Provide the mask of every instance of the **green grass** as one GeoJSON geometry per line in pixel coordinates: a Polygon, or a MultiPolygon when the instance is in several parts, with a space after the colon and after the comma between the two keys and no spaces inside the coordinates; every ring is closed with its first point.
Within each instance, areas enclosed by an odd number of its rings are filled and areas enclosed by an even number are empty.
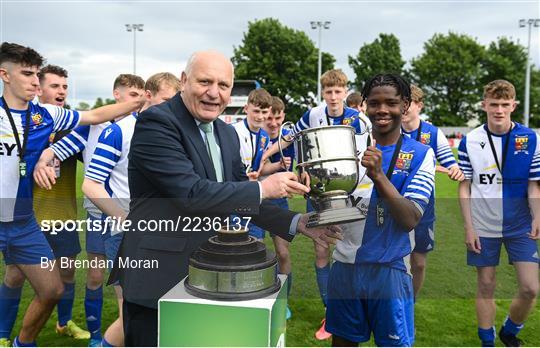
{"type": "MultiPolygon", "coordinates": [[[[436,184],[437,192],[436,250],[429,254],[426,281],[416,304],[416,346],[475,346],[479,344],[476,332],[476,319],[474,307],[474,298],[476,286],[475,269],[466,266],[465,250],[462,223],[456,196],[457,184],[452,182],[443,175],[437,175],[436,184]]],[[[316,341],[314,335],[325,312],[319,298],[314,272],[313,242],[299,235],[291,245],[294,280],[290,301],[293,318],[288,322],[287,335],[287,346],[330,346],[330,341],[316,341]]],[[[499,328],[505,316],[517,285],[513,268],[507,264],[507,256],[503,250],[500,266],[497,271],[497,319],[496,324],[499,328]]],[[[52,316],[38,338],[38,344],[42,346],[79,346],[86,345],[87,341],[77,341],[58,336],[53,332],[56,319],[56,310],[52,316]]],[[[532,312],[520,337],[530,346],[540,344],[540,310],[537,306],[532,312]]],[[[74,320],[84,327],[84,294],[85,270],[79,270],[76,275],[77,281],[74,320]]],[[[105,298],[103,312],[103,330],[113,321],[117,314],[117,306],[112,289],[108,287],[105,292],[105,298]]],[[[18,332],[21,324],[22,316],[33,295],[32,289],[26,284],[24,291],[20,311],[14,332],[18,332]]],[[[291,208],[300,212],[304,211],[303,199],[296,198],[291,201],[291,208]]],[[[0,274],[3,278],[3,263],[0,264],[0,274]]],[[[266,244],[272,247],[271,240],[267,237],[266,244]]],[[[79,255],[81,259],[86,257],[84,252],[79,255]]]]}

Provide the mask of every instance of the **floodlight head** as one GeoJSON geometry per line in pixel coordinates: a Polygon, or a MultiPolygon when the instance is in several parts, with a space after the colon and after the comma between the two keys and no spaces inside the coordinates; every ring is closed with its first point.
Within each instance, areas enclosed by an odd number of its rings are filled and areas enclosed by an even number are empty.
{"type": "Polygon", "coordinates": [[[145,24],[138,24],[137,27],[138,31],[141,31],[142,33],[143,29],[143,25],[145,24]]]}
{"type": "Polygon", "coordinates": [[[325,21],[324,24],[324,29],[329,29],[330,27],[331,22],[329,21],[325,21]]]}
{"type": "Polygon", "coordinates": [[[534,27],[540,27],[540,19],[536,19],[534,22],[534,27]]]}
{"type": "Polygon", "coordinates": [[[310,21],[311,27],[312,29],[316,29],[317,27],[317,22],[313,21],[310,21]]]}
{"type": "Polygon", "coordinates": [[[526,26],[525,22],[527,21],[524,19],[520,19],[519,22],[519,27],[522,28],[526,26]]]}
{"type": "Polygon", "coordinates": [[[127,31],[130,32],[132,31],[132,27],[131,24],[125,24],[126,28],[127,31]]]}

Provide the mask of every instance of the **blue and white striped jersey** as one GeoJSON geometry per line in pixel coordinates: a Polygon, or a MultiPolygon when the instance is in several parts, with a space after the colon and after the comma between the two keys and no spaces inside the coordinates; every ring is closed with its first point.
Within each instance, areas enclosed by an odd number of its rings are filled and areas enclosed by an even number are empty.
{"type": "Polygon", "coordinates": [[[449,168],[457,164],[457,163],[450,147],[447,139],[443,132],[437,127],[427,122],[421,121],[419,129],[409,132],[402,129],[402,133],[411,138],[417,140],[423,144],[429,146],[434,150],[435,156],[440,165],[446,168],[449,168]],[[420,128],[420,135],[418,135],[418,131],[420,128]]]}
{"type": "Polygon", "coordinates": [[[363,123],[358,119],[359,112],[355,109],[344,107],[344,111],[342,115],[337,117],[332,117],[328,115],[327,108],[324,104],[313,108],[304,113],[304,114],[296,124],[294,128],[294,134],[306,129],[331,125],[348,125],[354,127],[357,134],[363,133],[364,129],[363,123]]]}
{"type": "MultiPolygon", "coordinates": [[[[420,142],[425,145],[429,146],[433,149],[436,159],[443,167],[448,168],[458,165],[456,161],[447,139],[443,132],[437,127],[427,122],[421,121],[419,128],[411,132],[408,132],[402,129],[402,133],[407,136],[420,142]],[[418,132],[420,128],[420,135],[418,132]]],[[[435,194],[433,194],[423,216],[420,224],[429,224],[435,221],[435,194]]]]}
{"type": "MultiPolygon", "coordinates": [[[[400,226],[390,214],[382,201],[379,202],[379,195],[370,178],[366,175],[351,196],[348,205],[358,207],[366,218],[363,220],[342,225],[344,239],[337,242],[333,255],[334,259],[343,263],[368,264],[382,264],[409,272],[410,268],[409,256],[414,247],[414,234],[400,226]],[[377,222],[377,204],[384,209],[384,222],[379,226],[377,222]]],[[[403,137],[402,145],[390,180],[403,197],[412,201],[422,213],[427,206],[434,187],[435,161],[433,149],[407,137],[403,137]]],[[[377,144],[377,148],[381,150],[383,154],[382,170],[386,173],[389,167],[396,145],[384,146],[377,144]]]]}
{"type": "MultiPolygon", "coordinates": [[[[51,148],[57,157],[62,161],[78,153],[82,152],[85,174],[88,169],[92,155],[94,152],[99,137],[103,130],[109,126],[112,122],[106,122],[96,125],[87,125],[78,127],[57,142],[52,145],[51,148]]],[[[100,217],[102,213],[86,196],[83,203],[84,209],[90,214],[95,217],[100,217]]]]}
{"type": "Polygon", "coordinates": [[[528,184],[530,180],[540,180],[540,146],[537,134],[532,130],[514,121],[514,126],[509,134],[501,135],[491,134],[498,163],[502,170],[502,176],[498,167],[489,141],[486,124],[471,131],[462,139],[458,148],[458,154],[459,164],[467,179],[471,181],[471,212],[473,227],[480,237],[513,237],[522,235],[530,232],[532,219],[528,202],[528,184]],[[506,160],[502,166],[503,149],[506,149],[506,160]]]}
{"type": "Polygon", "coordinates": [[[99,137],[96,147],[90,161],[85,177],[104,184],[106,190],[111,198],[117,199],[118,204],[123,208],[125,212],[129,212],[129,205],[130,195],[128,179],[128,156],[131,142],[137,118],[136,114],[132,114],[105,128],[99,137]]]}
{"type": "MultiPolygon", "coordinates": [[[[0,222],[8,222],[26,219],[33,215],[33,178],[32,174],[35,166],[43,150],[48,146],[51,133],[74,128],[79,124],[80,116],[78,112],[47,104],[43,104],[33,101],[28,104],[30,112],[30,123],[26,151],[24,157],[27,166],[26,177],[20,177],[19,170],[19,160],[18,151],[14,134],[3,104],[0,99],[0,222]]],[[[26,125],[26,110],[20,110],[10,109],[22,144],[23,138],[23,132],[26,125]]]]}
{"type": "Polygon", "coordinates": [[[246,167],[251,169],[251,171],[258,171],[261,164],[262,155],[270,145],[270,138],[267,132],[262,128],[256,133],[252,132],[248,127],[247,118],[242,121],[232,124],[237,134],[240,144],[240,153],[242,161],[246,167]]]}

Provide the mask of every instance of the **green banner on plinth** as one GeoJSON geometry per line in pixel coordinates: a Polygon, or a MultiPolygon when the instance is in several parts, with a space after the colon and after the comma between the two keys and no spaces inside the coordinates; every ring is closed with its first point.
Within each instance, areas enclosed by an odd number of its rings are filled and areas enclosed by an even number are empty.
{"type": "Polygon", "coordinates": [[[278,292],[264,298],[245,301],[215,301],[197,298],[187,293],[184,288],[184,280],[178,284],[159,300],[159,346],[261,346],[268,347],[285,346],[287,292],[287,277],[280,275],[281,287],[278,292]]]}

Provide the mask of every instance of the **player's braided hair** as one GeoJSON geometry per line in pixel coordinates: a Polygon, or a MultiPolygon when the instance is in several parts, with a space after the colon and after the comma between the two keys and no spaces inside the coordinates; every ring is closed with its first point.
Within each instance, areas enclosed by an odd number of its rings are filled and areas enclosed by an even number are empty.
{"type": "Polygon", "coordinates": [[[395,88],[398,94],[404,101],[409,102],[411,101],[411,92],[410,83],[405,79],[401,76],[397,74],[388,73],[386,74],[378,74],[369,79],[365,84],[362,90],[362,94],[363,100],[367,100],[368,97],[372,89],[376,87],[387,86],[391,86],[395,88]]]}

